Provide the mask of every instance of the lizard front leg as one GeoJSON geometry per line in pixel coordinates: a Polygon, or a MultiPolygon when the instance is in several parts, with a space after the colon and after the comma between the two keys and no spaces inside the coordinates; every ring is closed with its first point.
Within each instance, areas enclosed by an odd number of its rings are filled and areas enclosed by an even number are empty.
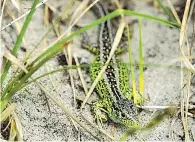
{"type": "Polygon", "coordinates": [[[100,54],[99,53],[99,46],[98,48],[97,44],[93,44],[93,45],[89,43],[89,39],[88,41],[89,38],[86,32],[84,32],[83,35],[83,42],[82,40],[83,44],[82,42],[82,48],[86,49],[87,50],[96,55],[100,54]]]}
{"type": "Polygon", "coordinates": [[[93,102],[92,105],[92,112],[94,113],[95,119],[96,120],[98,124],[100,124],[101,127],[104,121],[105,123],[107,120],[107,115],[106,114],[107,112],[104,108],[104,101],[102,100],[98,100],[100,101],[93,102]]]}

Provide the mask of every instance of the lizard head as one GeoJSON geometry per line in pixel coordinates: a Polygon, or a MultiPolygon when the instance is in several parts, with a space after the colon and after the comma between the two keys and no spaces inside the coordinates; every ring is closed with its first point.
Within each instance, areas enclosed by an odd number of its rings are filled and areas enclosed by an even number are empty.
{"type": "Polygon", "coordinates": [[[108,114],[110,118],[111,119],[115,122],[123,125],[130,128],[139,128],[140,125],[139,122],[138,116],[137,109],[133,104],[131,101],[124,99],[126,100],[122,101],[124,103],[118,104],[113,104],[112,109],[112,111],[108,114]]]}

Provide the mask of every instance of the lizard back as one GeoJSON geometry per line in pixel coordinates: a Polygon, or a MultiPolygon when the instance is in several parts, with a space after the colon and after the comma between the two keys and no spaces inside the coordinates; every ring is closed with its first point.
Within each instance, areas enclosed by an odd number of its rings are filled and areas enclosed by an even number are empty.
{"type": "MultiPolygon", "coordinates": [[[[118,64],[114,54],[111,60],[105,71],[104,75],[103,76],[99,81],[96,87],[96,89],[99,95],[102,100],[102,106],[107,110],[108,114],[108,115],[114,122],[122,124],[127,126],[131,126],[140,125],[136,122],[138,122],[137,113],[137,109],[134,105],[132,100],[131,99],[127,99],[120,89],[121,84],[119,79],[124,77],[119,76],[123,74],[119,73],[119,71],[118,64]]],[[[95,80],[95,79],[99,73],[102,67],[106,62],[109,56],[112,46],[113,41],[112,28],[110,20],[107,20],[107,21],[101,24],[100,27],[98,42],[99,44],[99,54],[94,63],[96,63],[95,64],[91,66],[90,70],[92,79],[95,80]]],[[[104,16],[108,14],[108,12],[104,5],[99,2],[95,5],[95,14],[99,16],[99,18],[104,16]]],[[[127,66],[125,66],[126,70],[127,66]]]]}

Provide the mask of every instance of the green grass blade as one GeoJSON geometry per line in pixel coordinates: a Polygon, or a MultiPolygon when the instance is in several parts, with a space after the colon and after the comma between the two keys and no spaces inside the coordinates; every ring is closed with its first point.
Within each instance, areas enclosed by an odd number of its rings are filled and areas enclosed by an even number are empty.
{"type": "Polygon", "coordinates": [[[167,117],[170,115],[172,115],[176,113],[177,108],[173,107],[169,107],[169,108],[159,111],[155,117],[154,118],[153,117],[151,121],[140,129],[130,129],[126,131],[124,135],[120,138],[120,141],[126,141],[129,135],[133,135],[138,131],[143,131],[150,130],[150,129],[155,127],[156,126],[161,122],[167,117]]]}
{"type": "Polygon", "coordinates": [[[128,132],[124,132],[126,133],[120,138],[120,141],[127,141],[128,136],[131,135],[135,134],[139,129],[133,128],[131,128],[126,131],[128,132]]]}
{"type": "Polygon", "coordinates": [[[128,40],[128,52],[129,56],[130,68],[130,72],[131,76],[132,84],[133,93],[134,103],[137,104],[137,100],[136,89],[136,83],[134,71],[134,67],[133,63],[134,63],[133,59],[132,52],[130,44],[130,36],[131,38],[130,33],[129,26],[127,25],[126,27],[128,35],[127,34],[128,40]]]}
{"type": "Polygon", "coordinates": [[[139,23],[139,75],[140,73],[139,78],[139,91],[143,96],[144,88],[144,80],[143,65],[144,63],[143,58],[143,51],[142,36],[142,21],[140,18],[139,23]]]}
{"type": "Polygon", "coordinates": [[[177,108],[171,107],[168,108],[164,110],[159,111],[155,117],[146,125],[141,129],[144,130],[148,130],[154,127],[164,120],[164,118],[165,118],[170,115],[174,114],[176,112],[177,108]]]}
{"type": "MultiPolygon", "coordinates": [[[[38,4],[39,0],[34,0],[32,7],[30,12],[27,16],[24,23],[19,35],[18,36],[15,44],[13,48],[12,53],[13,55],[17,55],[16,54],[20,46],[25,33],[30,22],[32,18],[33,13],[34,15],[36,5],[38,4]]],[[[6,77],[9,69],[11,65],[11,63],[12,62],[8,61],[7,62],[4,69],[0,79],[1,80],[1,84],[2,84],[6,77]]]]}
{"type": "Polygon", "coordinates": [[[158,3],[160,7],[168,16],[171,20],[172,21],[176,22],[176,20],[173,15],[171,11],[166,8],[161,1],[162,0],[157,0],[158,3]]]}
{"type": "Polygon", "coordinates": [[[175,28],[180,28],[181,25],[180,24],[175,22],[171,22],[161,18],[155,17],[150,15],[137,12],[128,10],[120,9],[115,11],[115,12],[119,12],[127,16],[127,15],[130,16],[134,16],[140,18],[142,18],[158,22],[165,25],[175,28]]]}

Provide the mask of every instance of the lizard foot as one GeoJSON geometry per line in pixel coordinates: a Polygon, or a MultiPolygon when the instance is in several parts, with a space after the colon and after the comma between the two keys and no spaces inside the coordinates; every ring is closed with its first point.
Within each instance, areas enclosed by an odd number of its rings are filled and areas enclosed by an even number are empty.
{"type": "Polygon", "coordinates": [[[101,99],[100,101],[92,103],[93,107],[92,105],[92,112],[94,113],[95,117],[95,119],[97,122],[98,123],[102,126],[103,122],[106,122],[107,120],[106,111],[107,110],[103,109],[103,105],[101,99]]]}

